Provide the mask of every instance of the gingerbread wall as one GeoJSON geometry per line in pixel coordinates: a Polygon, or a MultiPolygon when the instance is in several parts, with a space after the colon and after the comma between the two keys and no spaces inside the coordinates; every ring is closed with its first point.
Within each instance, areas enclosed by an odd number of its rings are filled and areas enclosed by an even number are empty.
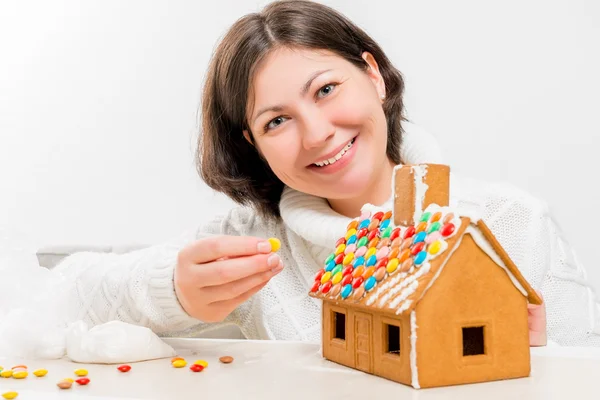
{"type": "Polygon", "coordinates": [[[417,341],[417,362],[419,381],[421,388],[528,376],[530,371],[527,300],[513,284],[506,272],[478,247],[470,234],[465,234],[459,247],[448,261],[439,277],[416,307],[417,341]],[[484,355],[463,356],[463,327],[474,327],[483,326],[484,355]]]}

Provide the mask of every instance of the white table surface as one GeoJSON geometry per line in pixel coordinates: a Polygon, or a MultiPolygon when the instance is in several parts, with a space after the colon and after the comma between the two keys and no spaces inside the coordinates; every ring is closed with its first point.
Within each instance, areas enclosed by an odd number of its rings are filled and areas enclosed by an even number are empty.
{"type": "Polygon", "coordinates": [[[118,372],[115,365],[95,365],[76,364],[64,359],[43,361],[6,359],[0,356],[0,364],[6,368],[25,363],[29,368],[30,376],[22,380],[0,378],[0,394],[12,389],[20,393],[16,400],[42,399],[46,400],[65,399],[99,400],[104,399],[299,399],[412,399],[426,400],[433,399],[503,399],[600,399],[600,348],[562,348],[554,347],[532,348],[532,377],[504,381],[417,390],[407,386],[341,366],[321,358],[319,346],[307,343],[206,339],[166,339],[188,362],[188,366],[178,369],[171,366],[169,358],[130,364],[133,368],[127,373],[118,372]],[[73,385],[71,389],[61,390],[55,384],[64,377],[74,377],[73,371],[78,368],[87,368],[91,382],[86,386],[73,385]],[[197,359],[204,359],[210,364],[204,371],[197,373],[190,371],[189,366],[197,359]],[[37,378],[31,373],[38,368],[46,368],[49,372],[44,378],[37,378]],[[222,364],[217,359],[225,354],[234,357],[234,363],[222,364]]]}

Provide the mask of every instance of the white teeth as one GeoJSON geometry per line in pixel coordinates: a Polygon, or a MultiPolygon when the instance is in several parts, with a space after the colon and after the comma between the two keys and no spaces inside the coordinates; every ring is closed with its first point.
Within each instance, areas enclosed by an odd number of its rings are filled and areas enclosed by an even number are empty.
{"type": "Polygon", "coordinates": [[[352,147],[354,140],[354,139],[348,143],[341,151],[331,158],[319,162],[313,164],[320,167],[332,164],[336,162],[341,159],[346,152],[352,147]]]}

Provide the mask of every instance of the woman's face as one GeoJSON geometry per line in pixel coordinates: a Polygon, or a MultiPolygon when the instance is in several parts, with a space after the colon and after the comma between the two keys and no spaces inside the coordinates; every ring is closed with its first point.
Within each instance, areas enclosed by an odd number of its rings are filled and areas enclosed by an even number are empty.
{"type": "MultiPolygon", "coordinates": [[[[332,200],[346,200],[356,198],[363,198],[390,164],[386,154],[387,136],[387,125],[382,105],[385,88],[375,60],[369,53],[364,53],[363,57],[370,67],[367,71],[363,71],[344,59],[328,51],[281,48],[271,53],[259,66],[255,74],[249,100],[248,123],[258,149],[280,180],[293,189],[332,200]]],[[[249,141],[249,132],[243,132],[249,141]]]]}

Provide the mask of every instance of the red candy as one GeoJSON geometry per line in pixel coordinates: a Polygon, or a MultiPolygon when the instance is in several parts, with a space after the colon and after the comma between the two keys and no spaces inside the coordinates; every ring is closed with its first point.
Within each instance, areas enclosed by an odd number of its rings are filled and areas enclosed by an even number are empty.
{"type": "Polygon", "coordinates": [[[416,244],[411,248],[411,254],[414,255],[418,254],[421,250],[422,251],[425,245],[425,243],[424,242],[420,242],[416,244]]]}
{"type": "Polygon", "coordinates": [[[88,378],[80,378],[74,381],[80,385],[87,385],[90,381],[90,379],[88,378]]]}
{"type": "Polygon", "coordinates": [[[354,269],[352,266],[353,265],[347,265],[343,270],[343,276],[351,275],[354,269]]]}
{"type": "Polygon", "coordinates": [[[200,372],[205,368],[201,365],[197,364],[194,364],[190,366],[190,370],[192,370],[194,372],[200,372]]]}
{"type": "Polygon", "coordinates": [[[336,249],[340,244],[346,244],[346,239],[343,237],[339,239],[338,240],[335,245],[336,249]]]}
{"type": "Polygon", "coordinates": [[[453,223],[449,222],[442,227],[441,232],[442,236],[447,236],[451,235],[454,231],[455,230],[455,226],[453,223]]]}
{"type": "Polygon", "coordinates": [[[131,370],[131,366],[124,364],[126,365],[120,365],[117,369],[122,372],[127,372],[131,370]]]}
{"type": "Polygon", "coordinates": [[[383,219],[384,213],[380,211],[378,212],[376,212],[372,217],[372,219],[377,219],[381,221],[383,219]]]}
{"type": "Polygon", "coordinates": [[[311,292],[313,292],[313,293],[318,291],[320,286],[320,280],[316,280],[311,288],[311,292]]]}
{"type": "Polygon", "coordinates": [[[370,243],[377,235],[378,233],[378,230],[373,230],[368,234],[367,238],[370,243]]]}
{"type": "Polygon", "coordinates": [[[351,283],[353,278],[351,274],[344,276],[344,277],[341,282],[341,286],[344,287],[346,285],[351,283]]]}
{"type": "Polygon", "coordinates": [[[345,256],[346,255],[342,252],[343,253],[338,254],[334,259],[335,264],[338,265],[343,263],[343,260],[345,256]]]}
{"type": "Polygon", "coordinates": [[[364,278],[362,276],[358,276],[360,277],[355,278],[352,284],[352,287],[355,289],[361,286],[364,281],[364,278]]]}
{"type": "Polygon", "coordinates": [[[386,267],[389,261],[388,257],[383,257],[382,259],[378,260],[378,261],[375,266],[377,267],[375,268],[386,267]]]}
{"type": "Polygon", "coordinates": [[[390,235],[390,241],[392,241],[399,237],[400,235],[400,228],[397,228],[393,229],[390,235]]]}
{"type": "Polygon", "coordinates": [[[326,270],[322,269],[318,271],[315,276],[314,280],[316,281],[320,281],[325,272],[325,271],[326,270]]]}
{"type": "Polygon", "coordinates": [[[416,230],[414,226],[409,226],[405,232],[403,236],[405,239],[408,238],[412,237],[416,232],[416,230]]]}
{"type": "Polygon", "coordinates": [[[323,284],[321,288],[321,292],[325,294],[329,292],[331,289],[333,285],[331,279],[323,284]]]}
{"type": "Polygon", "coordinates": [[[356,234],[357,239],[359,239],[368,234],[368,229],[366,228],[361,228],[356,234]]]}

